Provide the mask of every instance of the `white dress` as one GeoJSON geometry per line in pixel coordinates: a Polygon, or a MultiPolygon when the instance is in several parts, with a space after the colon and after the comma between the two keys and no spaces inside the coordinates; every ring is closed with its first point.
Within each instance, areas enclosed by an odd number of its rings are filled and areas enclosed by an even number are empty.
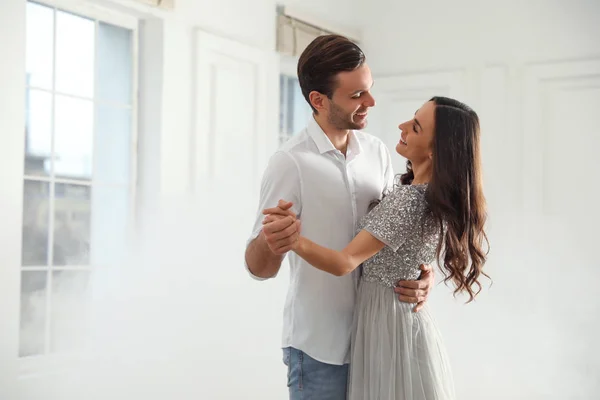
{"type": "Polygon", "coordinates": [[[392,288],[400,280],[416,280],[420,274],[419,264],[429,264],[434,261],[440,233],[438,225],[428,211],[425,197],[426,185],[406,185],[397,187],[360,221],[358,229],[365,229],[384,242],[387,247],[363,264],[363,273],[359,286],[352,339],[348,400],[455,400],[453,379],[441,336],[427,305],[417,313],[413,313],[414,304],[401,303],[392,288]]]}

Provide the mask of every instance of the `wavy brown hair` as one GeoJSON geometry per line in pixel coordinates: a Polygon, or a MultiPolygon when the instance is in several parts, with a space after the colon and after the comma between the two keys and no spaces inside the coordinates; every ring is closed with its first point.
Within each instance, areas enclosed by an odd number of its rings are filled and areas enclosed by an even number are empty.
{"type": "MultiPolygon", "coordinates": [[[[466,105],[456,100],[444,97],[434,97],[430,100],[435,104],[435,130],[433,142],[432,176],[426,191],[426,198],[430,211],[440,223],[441,238],[437,250],[437,256],[445,276],[444,282],[452,281],[455,285],[454,295],[466,291],[470,303],[481,290],[480,276],[490,277],[482,270],[486,260],[489,248],[489,242],[484,227],[487,218],[486,203],[482,188],[480,152],[480,124],[476,112],[466,105]]],[[[407,161],[407,172],[400,177],[401,184],[411,184],[414,178],[411,162],[407,161]]]]}

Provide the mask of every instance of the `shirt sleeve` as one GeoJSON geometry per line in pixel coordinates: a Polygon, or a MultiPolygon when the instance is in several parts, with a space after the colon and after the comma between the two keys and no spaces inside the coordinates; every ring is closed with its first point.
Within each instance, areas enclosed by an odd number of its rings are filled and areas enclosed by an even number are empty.
{"type": "Polygon", "coordinates": [[[408,237],[418,231],[419,225],[423,215],[425,203],[421,193],[418,192],[409,186],[401,186],[396,188],[388,195],[368,214],[366,223],[364,229],[393,250],[397,251],[400,246],[406,241],[408,237]]]}
{"type": "Polygon", "coordinates": [[[385,165],[384,174],[385,188],[384,193],[393,189],[395,176],[394,175],[393,167],[391,158],[390,153],[387,147],[382,143],[383,150],[384,154],[385,165]]]}
{"type": "MultiPolygon", "coordinates": [[[[293,203],[292,210],[298,217],[301,215],[301,184],[299,170],[293,156],[286,152],[278,151],[272,156],[264,173],[261,184],[260,194],[255,222],[250,236],[246,244],[247,247],[260,233],[262,229],[262,222],[265,216],[262,214],[262,210],[277,206],[279,200],[289,201],[293,203]]],[[[244,261],[246,270],[253,279],[260,280],[264,280],[269,278],[260,278],[251,273],[246,262],[244,261]]]]}

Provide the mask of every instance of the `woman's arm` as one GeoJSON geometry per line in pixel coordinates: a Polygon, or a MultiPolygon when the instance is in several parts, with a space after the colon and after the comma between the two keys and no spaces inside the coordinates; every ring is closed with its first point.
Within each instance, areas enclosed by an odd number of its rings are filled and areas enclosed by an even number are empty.
{"type": "MultiPolygon", "coordinates": [[[[350,273],[366,260],[373,256],[383,249],[386,244],[367,231],[363,229],[342,251],[338,251],[323,247],[302,236],[292,245],[290,250],[293,251],[310,264],[316,268],[337,276],[343,276],[350,273]]],[[[262,220],[264,224],[291,216],[295,219],[295,215],[282,209],[281,205],[286,203],[281,199],[278,205],[279,206],[263,210],[263,214],[267,216],[262,220]]]]}
{"type": "Polygon", "coordinates": [[[385,244],[363,229],[342,251],[337,251],[323,247],[302,236],[299,239],[292,247],[292,251],[296,252],[303,259],[316,268],[337,276],[343,276],[350,273],[366,260],[373,256],[383,249],[385,244]]]}

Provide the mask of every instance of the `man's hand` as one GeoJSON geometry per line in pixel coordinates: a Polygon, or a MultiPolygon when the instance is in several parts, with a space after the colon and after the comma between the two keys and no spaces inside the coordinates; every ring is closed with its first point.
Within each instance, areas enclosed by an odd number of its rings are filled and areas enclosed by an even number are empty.
{"type": "Polygon", "coordinates": [[[282,255],[291,250],[299,237],[300,231],[300,221],[296,219],[296,215],[290,210],[293,204],[280,199],[277,207],[263,210],[263,214],[268,215],[263,222],[263,228],[261,233],[264,237],[269,249],[275,254],[282,255]]]}
{"type": "Polygon", "coordinates": [[[423,271],[419,280],[413,281],[399,281],[397,287],[393,290],[399,294],[399,300],[403,302],[412,303],[417,303],[413,311],[418,312],[423,307],[432,288],[435,282],[434,272],[432,267],[428,265],[421,265],[420,268],[423,271]]]}

